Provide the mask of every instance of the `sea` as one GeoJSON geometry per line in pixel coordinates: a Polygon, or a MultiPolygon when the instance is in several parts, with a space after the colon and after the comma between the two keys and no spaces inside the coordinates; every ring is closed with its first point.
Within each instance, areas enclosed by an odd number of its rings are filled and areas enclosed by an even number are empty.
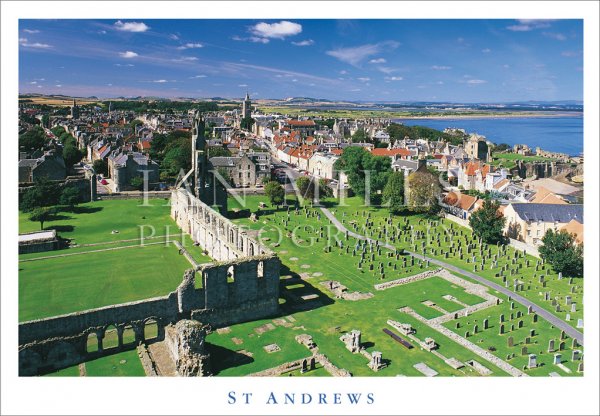
{"type": "Polygon", "coordinates": [[[511,145],[518,144],[527,144],[533,151],[538,146],[547,151],[564,153],[574,156],[582,156],[584,139],[583,132],[583,116],[561,116],[553,117],[523,117],[491,118],[469,118],[417,119],[401,118],[391,120],[410,126],[418,125],[441,130],[448,128],[457,128],[464,129],[468,133],[475,133],[485,136],[487,140],[497,144],[504,143],[511,145]]]}

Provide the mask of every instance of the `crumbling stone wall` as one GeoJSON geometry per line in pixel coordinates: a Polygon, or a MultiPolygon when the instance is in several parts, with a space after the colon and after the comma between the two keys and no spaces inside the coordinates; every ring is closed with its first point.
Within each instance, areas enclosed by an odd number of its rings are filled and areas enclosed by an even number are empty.
{"type": "Polygon", "coordinates": [[[210,368],[209,357],[205,350],[205,340],[207,328],[197,321],[191,320],[180,320],[174,325],[167,325],[165,339],[169,351],[176,365],[177,371],[180,376],[206,376],[210,374],[210,368]]]}

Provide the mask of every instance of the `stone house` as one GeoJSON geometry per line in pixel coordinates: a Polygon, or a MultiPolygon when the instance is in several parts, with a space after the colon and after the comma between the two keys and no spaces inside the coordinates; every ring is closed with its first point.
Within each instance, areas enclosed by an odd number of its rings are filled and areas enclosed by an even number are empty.
{"type": "MultiPolygon", "coordinates": [[[[508,237],[513,238],[534,246],[540,245],[543,237],[549,229],[558,231],[574,220],[583,225],[583,205],[577,204],[550,204],[528,203],[511,203],[504,210],[504,215],[506,218],[505,233],[508,237]]],[[[574,227],[573,223],[570,227],[574,227]]]]}
{"type": "Polygon", "coordinates": [[[237,156],[221,157],[214,157],[209,160],[215,170],[225,170],[231,180],[233,186],[238,187],[251,187],[262,183],[264,177],[270,177],[270,155],[265,152],[253,152],[249,153],[241,153],[237,156]]]}
{"type": "Polygon", "coordinates": [[[147,156],[138,152],[125,151],[114,151],[108,158],[108,169],[109,175],[112,179],[113,192],[119,192],[131,189],[131,180],[135,177],[144,177],[144,171],[148,171],[148,182],[153,183],[159,181],[159,167],[157,163],[153,161],[147,156]]]}
{"type": "Polygon", "coordinates": [[[50,180],[64,180],[66,177],[66,167],[62,155],[58,155],[53,151],[49,151],[37,159],[23,159],[18,162],[19,176],[19,183],[30,183],[44,177],[50,180]]]}
{"type": "Polygon", "coordinates": [[[334,168],[334,164],[339,158],[338,156],[328,153],[317,152],[312,155],[309,161],[308,168],[309,173],[313,176],[330,180],[338,178],[338,172],[334,168]]]}

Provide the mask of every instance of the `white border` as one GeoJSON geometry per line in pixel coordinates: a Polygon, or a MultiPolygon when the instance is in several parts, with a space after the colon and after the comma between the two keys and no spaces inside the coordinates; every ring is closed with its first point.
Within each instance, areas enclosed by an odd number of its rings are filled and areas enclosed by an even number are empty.
{"type": "Polygon", "coordinates": [[[1,167],[2,193],[2,260],[1,264],[2,312],[2,403],[2,413],[21,414],[96,414],[115,413],[138,414],[259,414],[272,413],[397,414],[598,414],[598,232],[598,120],[598,38],[598,2],[473,2],[264,2],[99,2],[2,2],[2,81],[1,167]],[[17,308],[18,274],[16,237],[18,233],[16,195],[17,130],[18,62],[18,18],[81,18],[297,18],[583,18],[585,38],[584,52],[585,96],[585,153],[587,160],[585,195],[586,228],[585,333],[585,376],[581,378],[537,378],[523,379],[501,378],[360,378],[344,379],[314,378],[310,380],[257,378],[168,379],[82,378],[17,378],[17,308]],[[327,405],[266,406],[261,404],[270,390],[278,392],[375,392],[375,403],[370,406],[327,405]],[[227,393],[231,390],[253,392],[253,398],[263,397],[254,406],[227,405],[227,393]]]}

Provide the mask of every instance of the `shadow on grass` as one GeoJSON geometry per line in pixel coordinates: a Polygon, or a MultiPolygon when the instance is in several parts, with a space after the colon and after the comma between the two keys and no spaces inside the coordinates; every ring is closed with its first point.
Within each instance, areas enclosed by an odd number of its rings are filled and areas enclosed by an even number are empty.
{"type": "Polygon", "coordinates": [[[95,213],[100,211],[103,210],[103,207],[96,206],[92,207],[88,206],[74,206],[70,211],[77,214],[82,214],[95,213]]]}
{"type": "Polygon", "coordinates": [[[217,375],[224,370],[241,366],[254,362],[253,358],[241,353],[218,345],[212,344],[207,342],[206,345],[207,351],[210,355],[211,371],[213,375],[217,375]]]}
{"type": "Polygon", "coordinates": [[[287,265],[281,265],[280,272],[280,276],[290,276],[289,278],[280,280],[280,296],[285,299],[285,303],[280,305],[280,311],[282,315],[288,315],[295,312],[302,311],[313,310],[325,306],[331,305],[335,302],[319,289],[308,281],[301,278],[299,274],[291,271],[287,265]],[[293,289],[288,289],[287,286],[295,286],[302,285],[302,287],[296,287],[293,289]]]}
{"type": "Polygon", "coordinates": [[[55,226],[45,227],[45,230],[55,230],[58,232],[73,232],[75,228],[75,226],[69,225],[53,225],[55,226]]]}

